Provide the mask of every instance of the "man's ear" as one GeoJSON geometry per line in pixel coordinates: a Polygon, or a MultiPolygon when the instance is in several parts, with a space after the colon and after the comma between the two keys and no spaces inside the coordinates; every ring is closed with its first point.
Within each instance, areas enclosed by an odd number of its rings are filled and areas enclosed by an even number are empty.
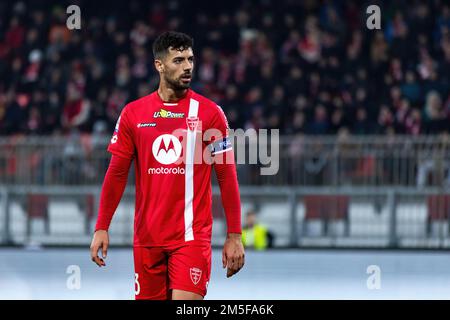
{"type": "Polygon", "coordinates": [[[154,62],[155,67],[158,72],[161,73],[164,71],[164,66],[161,60],[157,59],[154,62]]]}

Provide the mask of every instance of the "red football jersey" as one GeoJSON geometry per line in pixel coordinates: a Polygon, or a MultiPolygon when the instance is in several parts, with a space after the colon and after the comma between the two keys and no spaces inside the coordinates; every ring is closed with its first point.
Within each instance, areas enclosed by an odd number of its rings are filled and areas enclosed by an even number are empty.
{"type": "Polygon", "coordinates": [[[156,92],[125,105],[117,122],[114,134],[108,147],[108,151],[115,155],[135,160],[136,187],[134,231],[134,246],[165,246],[193,240],[211,241],[212,228],[211,197],[211,175],[212,167],[210,159],[217,154],[226,152],[232,149],[228,136],[228,124],[222,109],[213,102],[189,89],[185,97],[175,103],[165,103],[156,92]]]}

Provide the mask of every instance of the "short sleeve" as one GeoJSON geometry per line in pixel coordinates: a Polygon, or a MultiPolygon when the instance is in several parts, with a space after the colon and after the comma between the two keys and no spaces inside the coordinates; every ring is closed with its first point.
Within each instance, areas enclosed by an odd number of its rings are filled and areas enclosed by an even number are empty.
{"type": "Polygon", "coordinates": [[[216,111],[213,117],[209,128],[214,130],[218,134],[213,135],[208,146],[212,156],[232,150],[232,146],[231,141],[229,135],[229,127],[228,122],[224,113],[220,106],[216,105],[216,111]]]}
{"type": "Polygon", "coordinates": [[[122,112],[117,121],[112,137],[108,146],[107,150],[113,154],[124,158],[131,159],[135,156],[135,146],[133,136],[133,132],[131,124],[129,112],[126,106],[122,111],[122,112]]]}

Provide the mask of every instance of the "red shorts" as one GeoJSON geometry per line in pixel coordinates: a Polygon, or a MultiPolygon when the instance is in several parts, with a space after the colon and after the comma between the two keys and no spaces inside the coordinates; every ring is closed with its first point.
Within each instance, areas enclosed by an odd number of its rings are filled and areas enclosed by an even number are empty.
{"type": "Polygon", "coordinates": [[[162,300],[171,299],[171,289],[177,289],[192,292],[205,296],[206,294],[211,271],[211,244],[208,242],[189,241],[180,245],[163,247],[134,247],[135,285],[135,300],[148,299],[162,300]]]}

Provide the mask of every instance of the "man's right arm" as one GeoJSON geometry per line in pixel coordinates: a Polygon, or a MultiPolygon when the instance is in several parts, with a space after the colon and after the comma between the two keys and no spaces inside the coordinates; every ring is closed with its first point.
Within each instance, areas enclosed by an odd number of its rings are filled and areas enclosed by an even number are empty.
{"type": "Polygon", "coordinates": [[[113,216],[117,208],[126,186],[128,174],[132,159],[121,157],[113,154],[107,171],[104,180],[101,192],[98,216],[93,239],[91,245],[91,259],[99,266],[105,266],[104,258],[106,258],[108,245],[109,245],[108,230],[113,216]],[[101,247],[103,259],[98,256],[98,251],[101,247]]]}

